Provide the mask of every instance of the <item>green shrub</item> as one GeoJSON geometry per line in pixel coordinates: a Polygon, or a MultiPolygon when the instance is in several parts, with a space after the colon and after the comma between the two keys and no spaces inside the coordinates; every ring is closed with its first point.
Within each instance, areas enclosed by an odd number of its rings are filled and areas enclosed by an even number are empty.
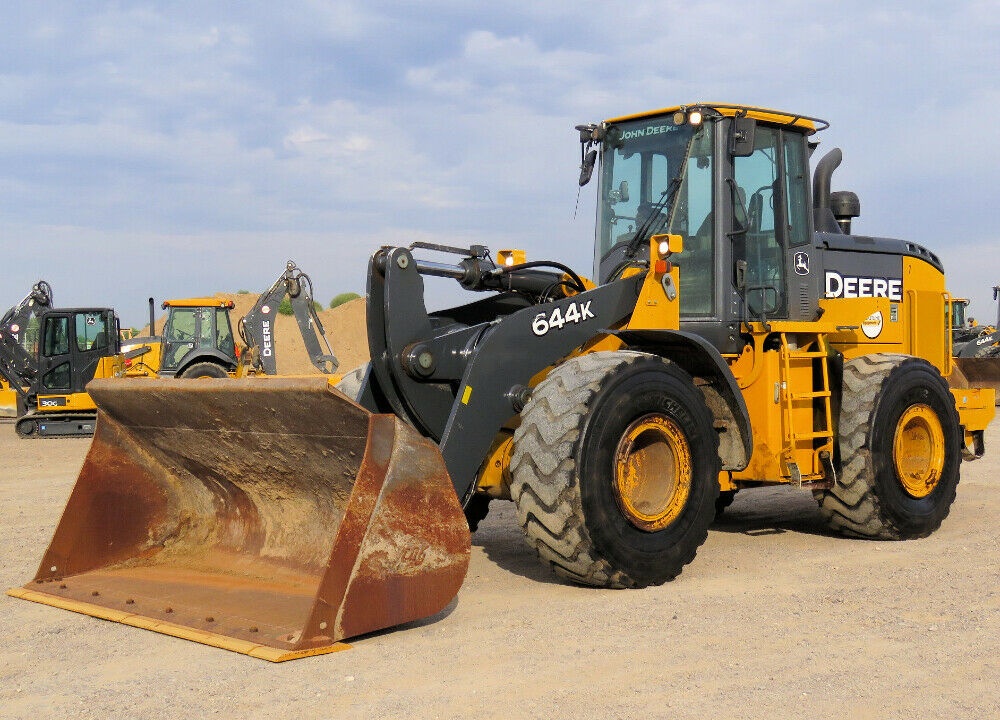
{"type": "Polygon", "coordinates": [[[330,302],[329,307],[332,309],[352,300],[359,298],[360,294],[353,292],[347,292],[336,295],[330,302]]]}
{"type": "MultiPolygon", "coordinates": [[[[293,315],[294,311],[289,297],[286,295],[279,304],[278,311],[280,314],[287,315],[293,315]]],[[[313,300],[313,307],[317,313],[323,310],[323,308],[321,304],[313,300]]]]}

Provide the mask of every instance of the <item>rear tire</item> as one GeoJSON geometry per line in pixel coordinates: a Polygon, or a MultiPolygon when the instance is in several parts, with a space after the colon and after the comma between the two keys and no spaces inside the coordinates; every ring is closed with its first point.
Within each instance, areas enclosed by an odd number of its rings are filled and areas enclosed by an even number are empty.
{"type": "Polygon", "coordinates": [[[225,368],[215,363],[206,361],[194,363],[177,376],[182,379],[215,378],[225,378],[229,376],[225,368]]]}
{"type": "Polygon", "coordinates": [[[560,575],[580,584],[618,588],[656,586],[675,577],[695,556],[698,547],[705,541],[719,492],[718,438],[706,402],[687,372],[657,356],[629,351],[591,353],[566,361],[535,388],[521,415],[521,423],[514,435],[511,492],[525,536],[541,558],[560,575]]]}
{"type": "Polygon", "coordinates": [[[834,488],[815,492],[823,516],[830,527],[848,535],[877,539],[908,539],[924,537],[936,530],[948,514],[956,495],[963,438],[953,396],[938,370],[925,360],[904,355],[872,354],[844,363],[842,406],[839,425],[840,475],[834,488]]]}

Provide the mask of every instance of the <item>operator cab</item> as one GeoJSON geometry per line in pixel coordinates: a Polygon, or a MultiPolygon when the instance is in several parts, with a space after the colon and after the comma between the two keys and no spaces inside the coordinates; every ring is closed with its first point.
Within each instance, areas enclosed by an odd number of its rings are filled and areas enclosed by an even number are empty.
{"type": "Polygon", "coordinates": [[[672,259],[680,269],[680,300],[681,328],[704,336],[722,352],[739,352],[742,347],[740,321],[815,320],[821,288],[820,272],[810,269],[813,217],[809,186],[808,135],[826,126],[825,122],[767,111],[727,106],[667,109],[652,114],[627,117],[584,128],[599,142],[600,160],[595,274],[603,284],[617,278],[628,268],[646,261],[649,236],[663,232],[684,237],[684,250],[672,259]]]}
{"type": "Polygon", "coordinates": [[[162,307],[170,311],[164,328],[162,358],[160,368],[160,375],[174,375],[198,359],[213,358],[235,367],[236,359],[235,343],[229,313],[234,306],[232,301],[221,301],[209,299],[165,300],[162,307]]]}
{"type": "Polygon", "coordinates": [[[41,316],[41,344],[39,360],[37,395],[82,393],[86,384],[93,379],[101,358],[116,354],[119,350],[118,320],[113,310],[105,308],[91,309],[63,309],[47,312],[41,316]]]}

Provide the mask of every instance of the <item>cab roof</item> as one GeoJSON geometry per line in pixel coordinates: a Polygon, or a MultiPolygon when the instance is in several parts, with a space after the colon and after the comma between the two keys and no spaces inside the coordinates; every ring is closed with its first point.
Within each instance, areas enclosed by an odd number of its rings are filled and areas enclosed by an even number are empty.
{"type": "Polygon", "coordinates": [[[234,301],[230,299],[214,298],[186,298],[184,299],[176,299],[164,300],[162,304],[162,308],[177,307],[205,307],[229,309],[233,309],[235,305],[234,301]]]}
{"type": "Polygon", "coordinates": [[[764,122],[798,127],[806,130],[808,135],[825,129],[830,126],[827,121],[799,114],[747,105],[740,105],[706,102],[697,102],[692,104],[672,106],[608,119],[606,123],[612,124],[626,121],[674,114],[678,112],[686,113],[696,109],[712,110],[724,116],[732,117],[742,115],[764,122]]]}

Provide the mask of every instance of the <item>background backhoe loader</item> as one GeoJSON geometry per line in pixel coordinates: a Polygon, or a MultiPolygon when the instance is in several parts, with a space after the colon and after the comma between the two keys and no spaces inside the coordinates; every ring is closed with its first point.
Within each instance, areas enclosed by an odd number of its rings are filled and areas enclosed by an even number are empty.
{"type": "Polygon", "coordinates": [[[593,282],[557,261],[523,261],[523,253],[422,244],[378,249],[369,263],[368,330],[371,359],[350,399],[319,378],[309,380],[149,382],[137,392],[107,380],[91,386],[102,413],[91,450],[38,574],[17,596],[275,659],[329,651],[342,639],[436,612],[457,592],[468,562],[469,532],[462,510],[483,499],[512,499],[526,537],[543,562],[574,583],[632,589],[670,581],[694,558],[715,515],[741,490],[786,483],[813,493],[830,528],[850,535],[882,539],[922,538],[940,527],[955,498],[961,461],[983,455],[983,430],[995,413],[992,390],[948,388],[952,359],[943,268],[936,254],[912,242],[851,235],[858,197],[829,189],[840,150],[824,155],[807,183],[812,135],[827,123],[794,113],[715,104],[682,106],[580,126],[583,186],[599,166],[597,232],[593,282]],[[448,277],[470,291],[492,291],[479,301],[432,313],[425,308],[423,284],[428,277],[448,277]]]}
{"type": "MultiPolygon", "coordinates": [[[[130,340],[126,347],[133,350],[146,346],[148,351],[128,365],[128,374],[179,378],[238,377],[248,374],[278,375],[274,322],[281,303],[287,296],[307,351],[315,367],[325,373],[332,374],[338,366],[315,308],[311,280],[293,261],[288,261],[284,272],[236,324],[243,346],[237,346],[234,340],[232,312],[235,306],[232,300],[224,298],[190,298],[163,301],[162,308],[168,311],[161,336],[153,335],[130,340]]],[[[150,329],[155,328],[154,303],[150,297],[150,329]]]]}
{"type": "MultiPolygon", "coordinates": [[[[951,300],[954,362],[958,369],[951,381],[956,387],[980,387],[993,388],[1000,396],[1000,314],[1000,304],[998,304],[996,324],[990,325],[980,325],[970,318],[966,319],[966,310],[969,303],[968,299],[956,298],[951,300]]],[[[1000,286],[993,286],[993,301],[1000,299],[1000,286]]]]}

